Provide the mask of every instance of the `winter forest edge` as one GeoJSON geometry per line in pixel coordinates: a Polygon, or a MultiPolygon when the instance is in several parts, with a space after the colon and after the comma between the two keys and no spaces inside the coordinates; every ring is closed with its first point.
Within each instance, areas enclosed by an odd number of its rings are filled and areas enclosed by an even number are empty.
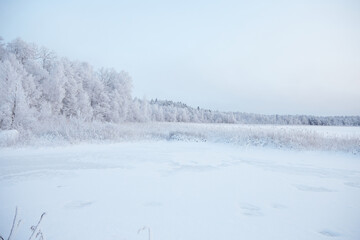
{"type": "MultiPolygon", "coordinates": [[[[49,49],[25,42],[19,38],[7,43],[0,39],[0,130],[7,130],[16,129],[25,137],[37,132],[42,134],[50,131],[57,132],[61,128],[75,124],[80,133],[82,128],[94,127],[103,128],[109,125],[127,122],[177,122],[210,123],[257,124],[298,125],[325,125],[348,126],[360,126],[360,116],[342,116],[324,117],[301,115],[267,115],[236,112],[222,112],[190,107],[182,103],[163,100],[150,100],[133,98],[131,93],[132,87],[132,80],[127,72],[103,68],[96,70],[88,63],[75,61],[71,61],[66,58],[59,57],[49,49]]],[[[105,135],[100,138],[107,138],[105,135]]]]}

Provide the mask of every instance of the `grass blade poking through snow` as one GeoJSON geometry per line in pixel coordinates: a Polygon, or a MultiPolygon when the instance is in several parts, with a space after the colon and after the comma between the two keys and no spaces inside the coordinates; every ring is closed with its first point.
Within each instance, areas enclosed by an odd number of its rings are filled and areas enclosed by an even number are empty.
{"type": "MultiPolygon", "coordinates": [[[[16,206],[15,213],[12,226],[8,239],[9,240],[14,239],[15,237],[16,231],[19,226],[21,222],[21,218],[16,224],[17,216],[17,214],[18,210],[16,206]]],[[[0,235],[0,237],[2,240],[3,238],[0,235]]]]}
{"type": "Polygon", "coordinates": [[[43,235],[40,229],[38,230],[40,231],[37,231],[41,222],[43,217],[44,217],[45,213],[45,211],[41,216],[36,226],[32,226],[31,229],[33,231],[29,239],[30,240],[32,239],[34,235],[35,235],[35,240],[39,235],[41,240],[42,238],[43,240],[43,235]],[[36,233],[36,236],[35,234],[36,233]]]}
{"type": "Polygon", "coordinates": [[[148,240],[151,240],[151,231],[150,227],[145,226],[143,227],[138,230],[138,234],[142,233],[141,232],[146,230],[147,228],[148,232],[148,240]]]}

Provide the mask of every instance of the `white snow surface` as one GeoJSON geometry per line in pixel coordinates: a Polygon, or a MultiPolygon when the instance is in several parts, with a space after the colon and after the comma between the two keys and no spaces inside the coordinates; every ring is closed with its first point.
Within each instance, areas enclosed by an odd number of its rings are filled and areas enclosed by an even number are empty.
{"type": "Polygon", "coordinates": [[[143,240],[148,239],[147,231],[136,233],[143,225],[151,228],[151,240],[183,239],[187,240],[252,239],[257,240],[280,239],[340,239],[355,240],[360,239],[360,156],[345,152],[283,150],[270,148],[212,142],[148,140],[101,144],[83,144],[51,147],[0,148],[0,234],[6,239],[11,227],[15,206],[19,208],[18,216],[22,221],[15,239],[28,239],[30,235],[30,226],[36,224],[41,214],[47,212],[40,226],[46,239],[56,240],[71,239],[143,240]]]}

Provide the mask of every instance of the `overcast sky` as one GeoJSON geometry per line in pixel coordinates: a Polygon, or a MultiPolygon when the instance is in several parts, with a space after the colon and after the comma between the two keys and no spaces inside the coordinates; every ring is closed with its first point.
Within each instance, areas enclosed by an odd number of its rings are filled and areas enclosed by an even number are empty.
{"type": "Polygon", "coordinates": [[[169,1],[153,0],[149,1],[73,0],[52,1],[48,0],[0,0],[0,34],[7,42],[19,36],[24,40],[48,47],[61,56],[88,62],[96,67],[112,67],[118,70],[125,70],[132,76],[134,85],[133,95],[139,97],[166,99],[184,102],[195,107],[199,106],[212,109],[273,114],[356,115],[360,115],[360,1],[341,0],[337,1],[326,0],[294,1],[208,1],[169,1]]]}

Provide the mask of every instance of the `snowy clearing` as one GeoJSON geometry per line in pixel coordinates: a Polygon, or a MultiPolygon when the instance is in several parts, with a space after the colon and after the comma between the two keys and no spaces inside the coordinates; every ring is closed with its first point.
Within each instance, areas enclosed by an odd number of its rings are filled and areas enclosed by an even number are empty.
{"type": "Polygon", "coordinates": [[[0,148],[0,190],[1,194],[0,207],[0,234],[6,238],[10,230],[15,207],[20,207],[18,216],[22,221],[16,239],[27,239],[30,235],[30,226],[37,222],[42,212],[47,212],[40,227],[46,238],[54,240],[73,239],[148,239],[147,231],[136,233],[143,225],[151,228],[152,240],[184,239],[189,240],[248,239],[341,239],[360,239],[360,155],[336,152],[297,151],[281,150],[269,148],[240,146],[232,144],[206,142],[166,141],[157,141],[140,141],[100,144],[83,144],[71,146],[31,148],[0,148]]]}

